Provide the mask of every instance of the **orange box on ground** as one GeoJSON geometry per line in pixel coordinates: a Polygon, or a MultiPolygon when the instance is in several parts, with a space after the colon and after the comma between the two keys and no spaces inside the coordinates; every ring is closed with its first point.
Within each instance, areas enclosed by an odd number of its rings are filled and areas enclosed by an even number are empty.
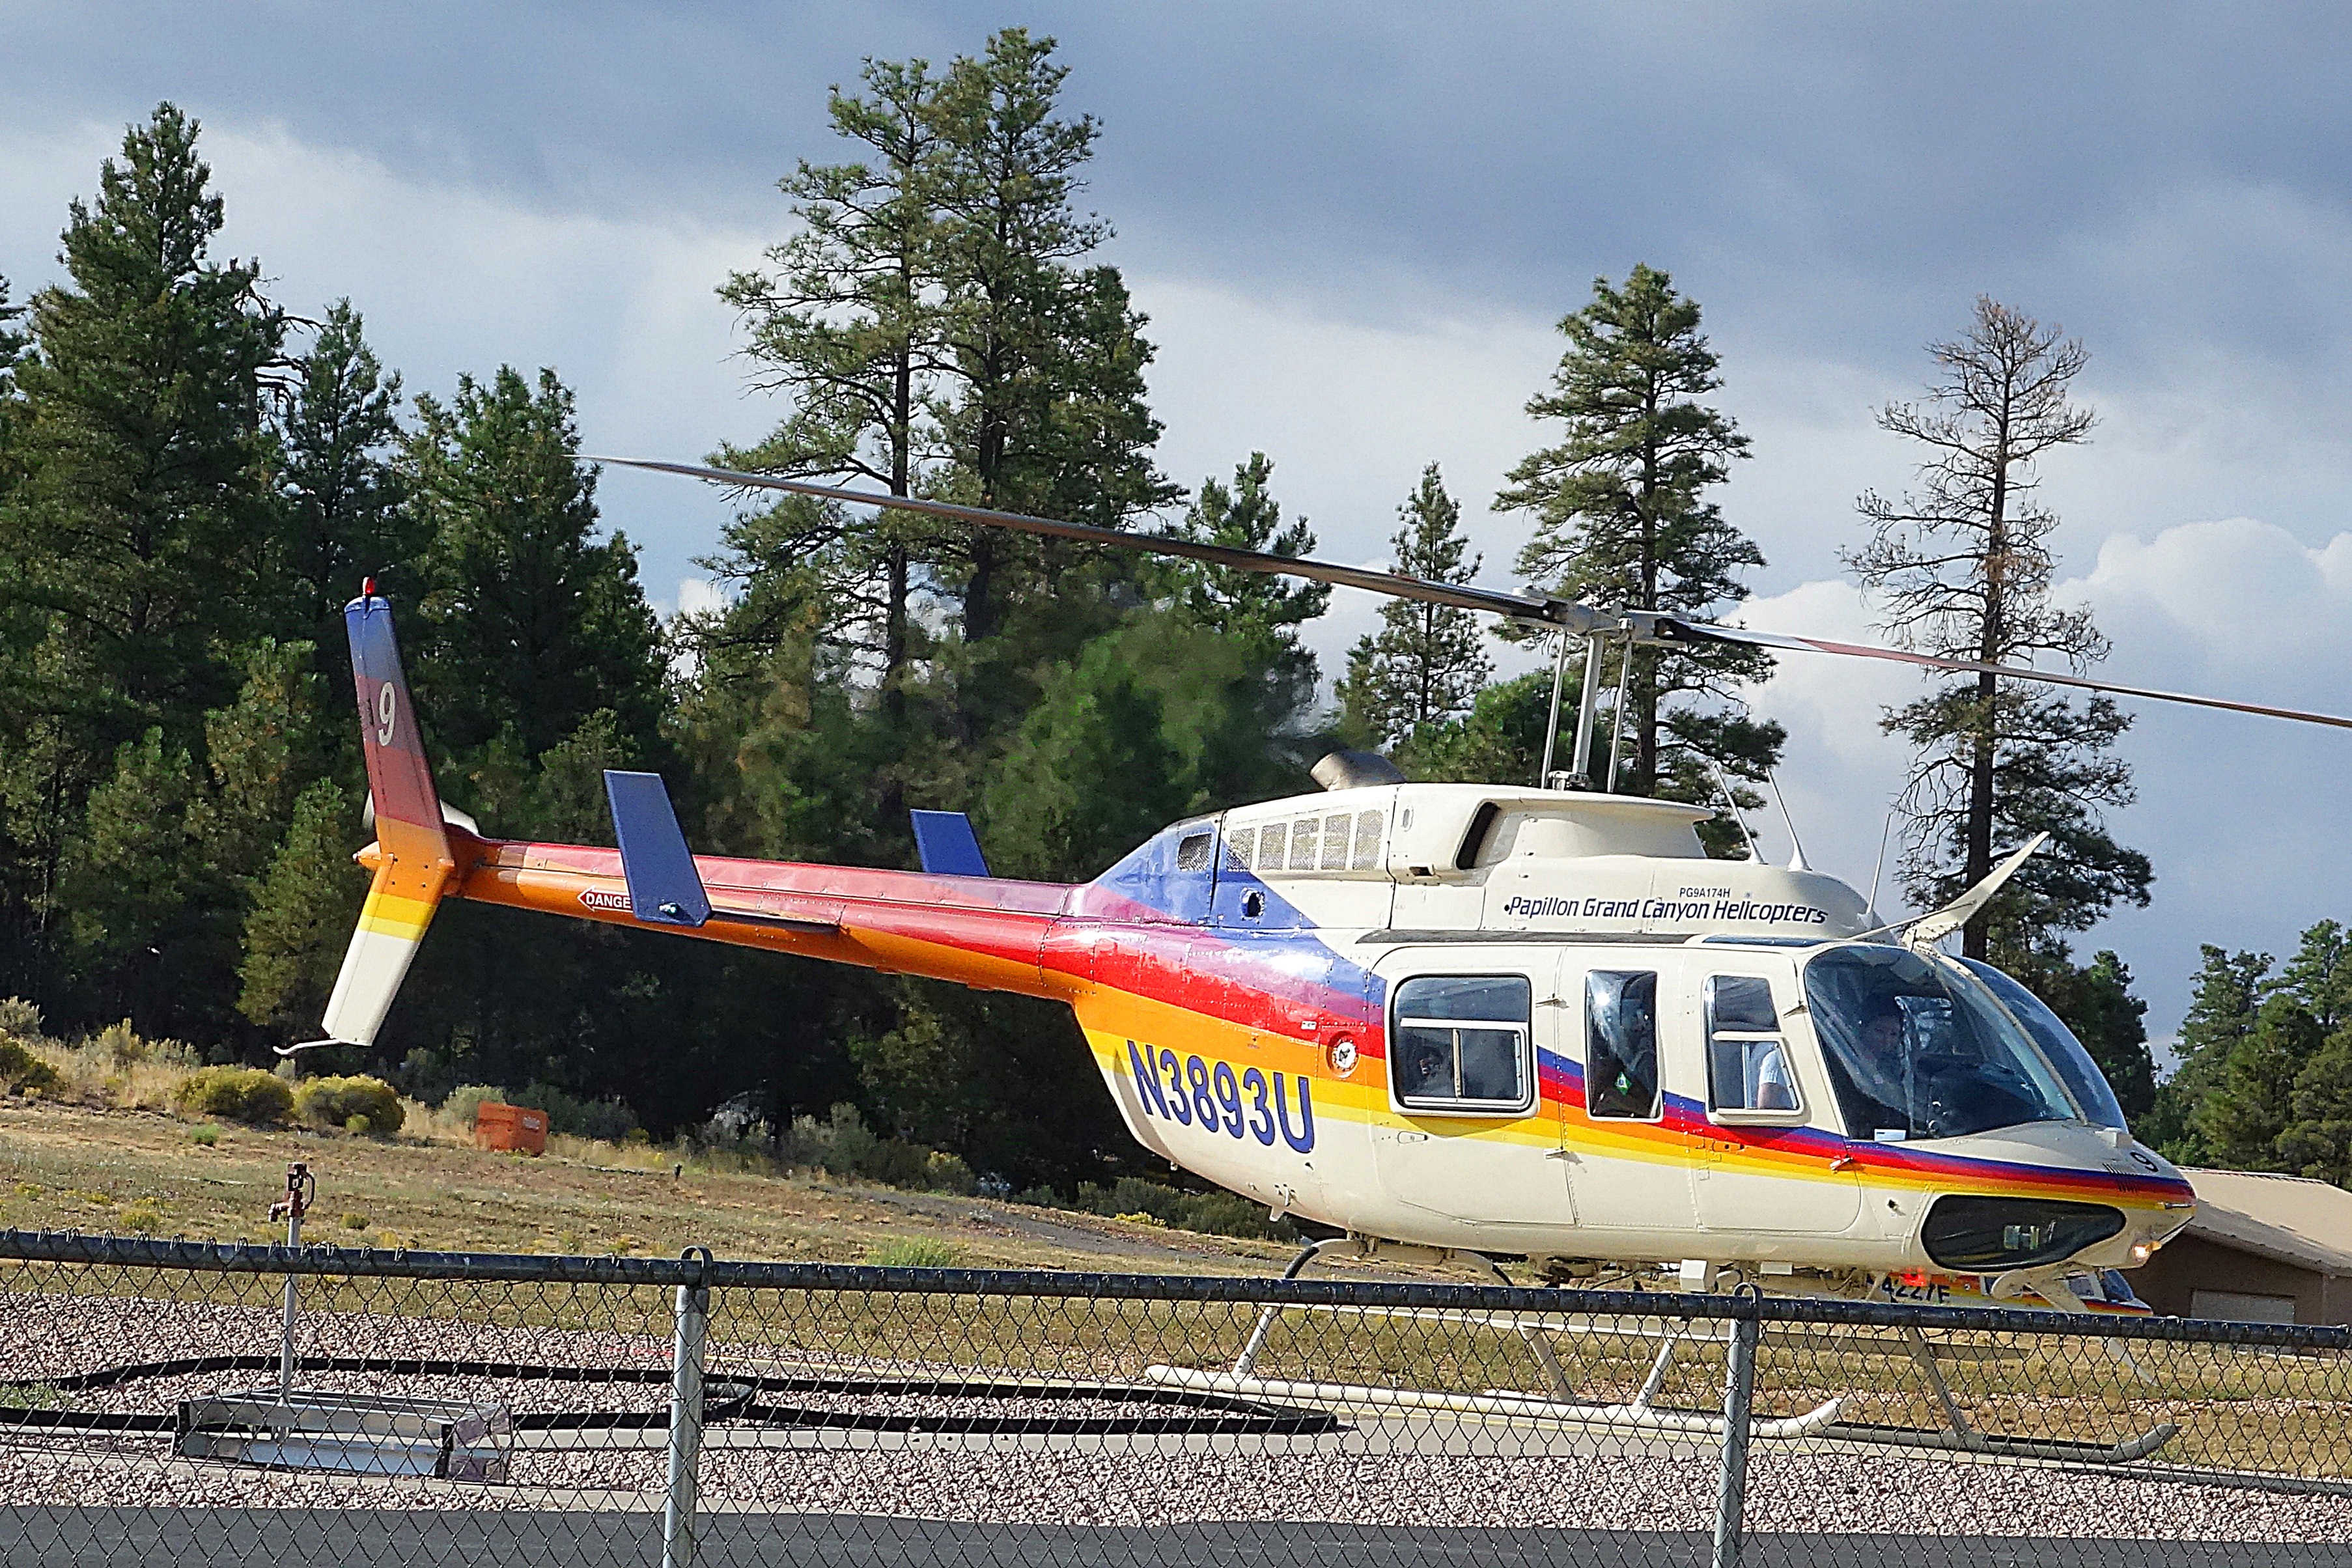
{"type": "Polygon", "coordinates": [[[548,1131],[548,1115],[544,1110],[485,1100],[477,1109],[473,1138],[478,1148],[501,1152],[521,1152],[536,1156],[544,1154],[548,1131]]]}

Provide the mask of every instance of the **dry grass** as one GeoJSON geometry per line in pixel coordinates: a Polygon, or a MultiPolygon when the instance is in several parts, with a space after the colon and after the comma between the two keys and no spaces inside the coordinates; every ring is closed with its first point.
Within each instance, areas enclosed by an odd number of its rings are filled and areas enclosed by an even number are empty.
{"type": "Polygon", "coordinates": [[[46,1098],[91,1107],[167,1110],[178,1086],[201,1064],[193,1049],[174,1040],[145,1040],[131,1031],[126,1021],[71,1044],[37,1037],[19,1037],[32,1054],[56,1069],[61,1081],[46,1098]]]}
{"type": "Polygon", "coordinates": [[[413,1103],[411,1128],[394,1140],[183,1121],[153,1110],[111,1110],[18,1100],[0,1101],[0,1226],[118,1231],[132,1209],[153,1235],[258,1241],[283,1238],[266,1214],[283,1188],[286,1163],[300,1159],[316,1172],[320,1192],[308,1237],[341,1243],[442,1249],[674,1256],[691,1244],[730,1258],[859,1261],[874,1249],[922,1237],[948,1246],[969,1266],[1223,1273],[1274,1272],[1290,1252],[1286,1245],[1196,1235],[1010,1203],[876,1187],[805,1175],[727,1168],[751,1163],[740,1155],[691,1156],[681,1151],[556,1137],[544,1159],[486,1152],[413,1103]],[[344,1214],[365,1217],[363,1228],[342,1223],[344,1214]]]}

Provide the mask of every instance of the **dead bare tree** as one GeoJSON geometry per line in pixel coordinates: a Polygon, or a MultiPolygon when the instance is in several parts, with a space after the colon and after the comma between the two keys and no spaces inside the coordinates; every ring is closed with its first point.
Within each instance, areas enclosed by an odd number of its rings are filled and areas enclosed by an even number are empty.
{"type": "MultiPolygon", "coordinates": [[[[2054,560],[2048,541],[2059,520],[2036,500],[2038,458],[2054,448],[2084,441],[2096,420],[2093,411],[2070,401],[2071,384],[2088,359],[2082,343],[2020,311],[1981,296],[1966,332],[1928,347],[1938,373],[1924,402],[1891,404],[1879,414],[1880,427],[1927,447],[1916,489],[1893,501],[1870,491],[1857,501],[1871,537],[1843,559],[1858,581],[1879,595],[1885,632],[1903,647],[1954,658],[2028,665],[2056,658],[2079,674],[2105,657],[2108,646],[2085,610],[2052,602],[2054,560]]],[[[2099,809],[2132,801],[2130,769],[2111,749],[2130,721],[2104,697],[2082,704],[2027,691],[1989,674],[1958,679],[1885,716],[1883,725],[1919,749],[1898,806],[1906,818],[1905,884],[1914,898],[1931,908],[1990,872],[1996,842],[2049,829],[2053,847],[2021,873],[2011,892],[1964,928],[1964,952],[1983,958],[1996,927],[2031,946],[2048,930],[2084,930],[2119,899],[2144,904],[2152,874],[2145,857],[2119,847],[2105,834],[2099,809]]]]}

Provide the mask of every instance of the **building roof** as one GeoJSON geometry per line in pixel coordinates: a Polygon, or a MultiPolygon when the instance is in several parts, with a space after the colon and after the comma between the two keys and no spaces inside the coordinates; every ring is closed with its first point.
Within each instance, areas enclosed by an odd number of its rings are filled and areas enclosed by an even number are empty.
{"type": "Polygon", "coordinates": [[[2196,1191],[2200,1205],[2187,1231],[2240,1249],[2332,1276],[2352,1278],[2352,1193],[2321,1181],[2276,1173],[2192,1169],[2183,1171],[2196,1191]]]}

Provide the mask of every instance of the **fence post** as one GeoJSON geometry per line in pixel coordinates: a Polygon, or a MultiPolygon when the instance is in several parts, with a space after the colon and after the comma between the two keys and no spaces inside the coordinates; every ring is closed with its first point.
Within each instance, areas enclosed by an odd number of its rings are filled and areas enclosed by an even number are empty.
{"type": "Polygon", "coordinates": [[[673,1377],[668,1431],[667,1491],[663,1530],[663,1568],[691,1568],[695,1561],[699,1458],[704,1417],[703,1376],[709,1297],[704,1279],[712,1256],[706,1248],[689,1247],[681,1257],[694,1267],[691,1282],[679,1284],[676,1291],[673,1377]]]}
{"type": "Polygon", "coordinates": [[[1741,1313],[1732,1318],[1723,1409],[1723,1431],[1717,1507],[1712,1560],[1713,1568],[1738,1568],[1743,1542],[1745,1480],[1751,1428],[1750,1416],[1756,1355],[1760,1334],[1760,1294],[1748,1284],[1738,1291],[1741,1313]]]}

